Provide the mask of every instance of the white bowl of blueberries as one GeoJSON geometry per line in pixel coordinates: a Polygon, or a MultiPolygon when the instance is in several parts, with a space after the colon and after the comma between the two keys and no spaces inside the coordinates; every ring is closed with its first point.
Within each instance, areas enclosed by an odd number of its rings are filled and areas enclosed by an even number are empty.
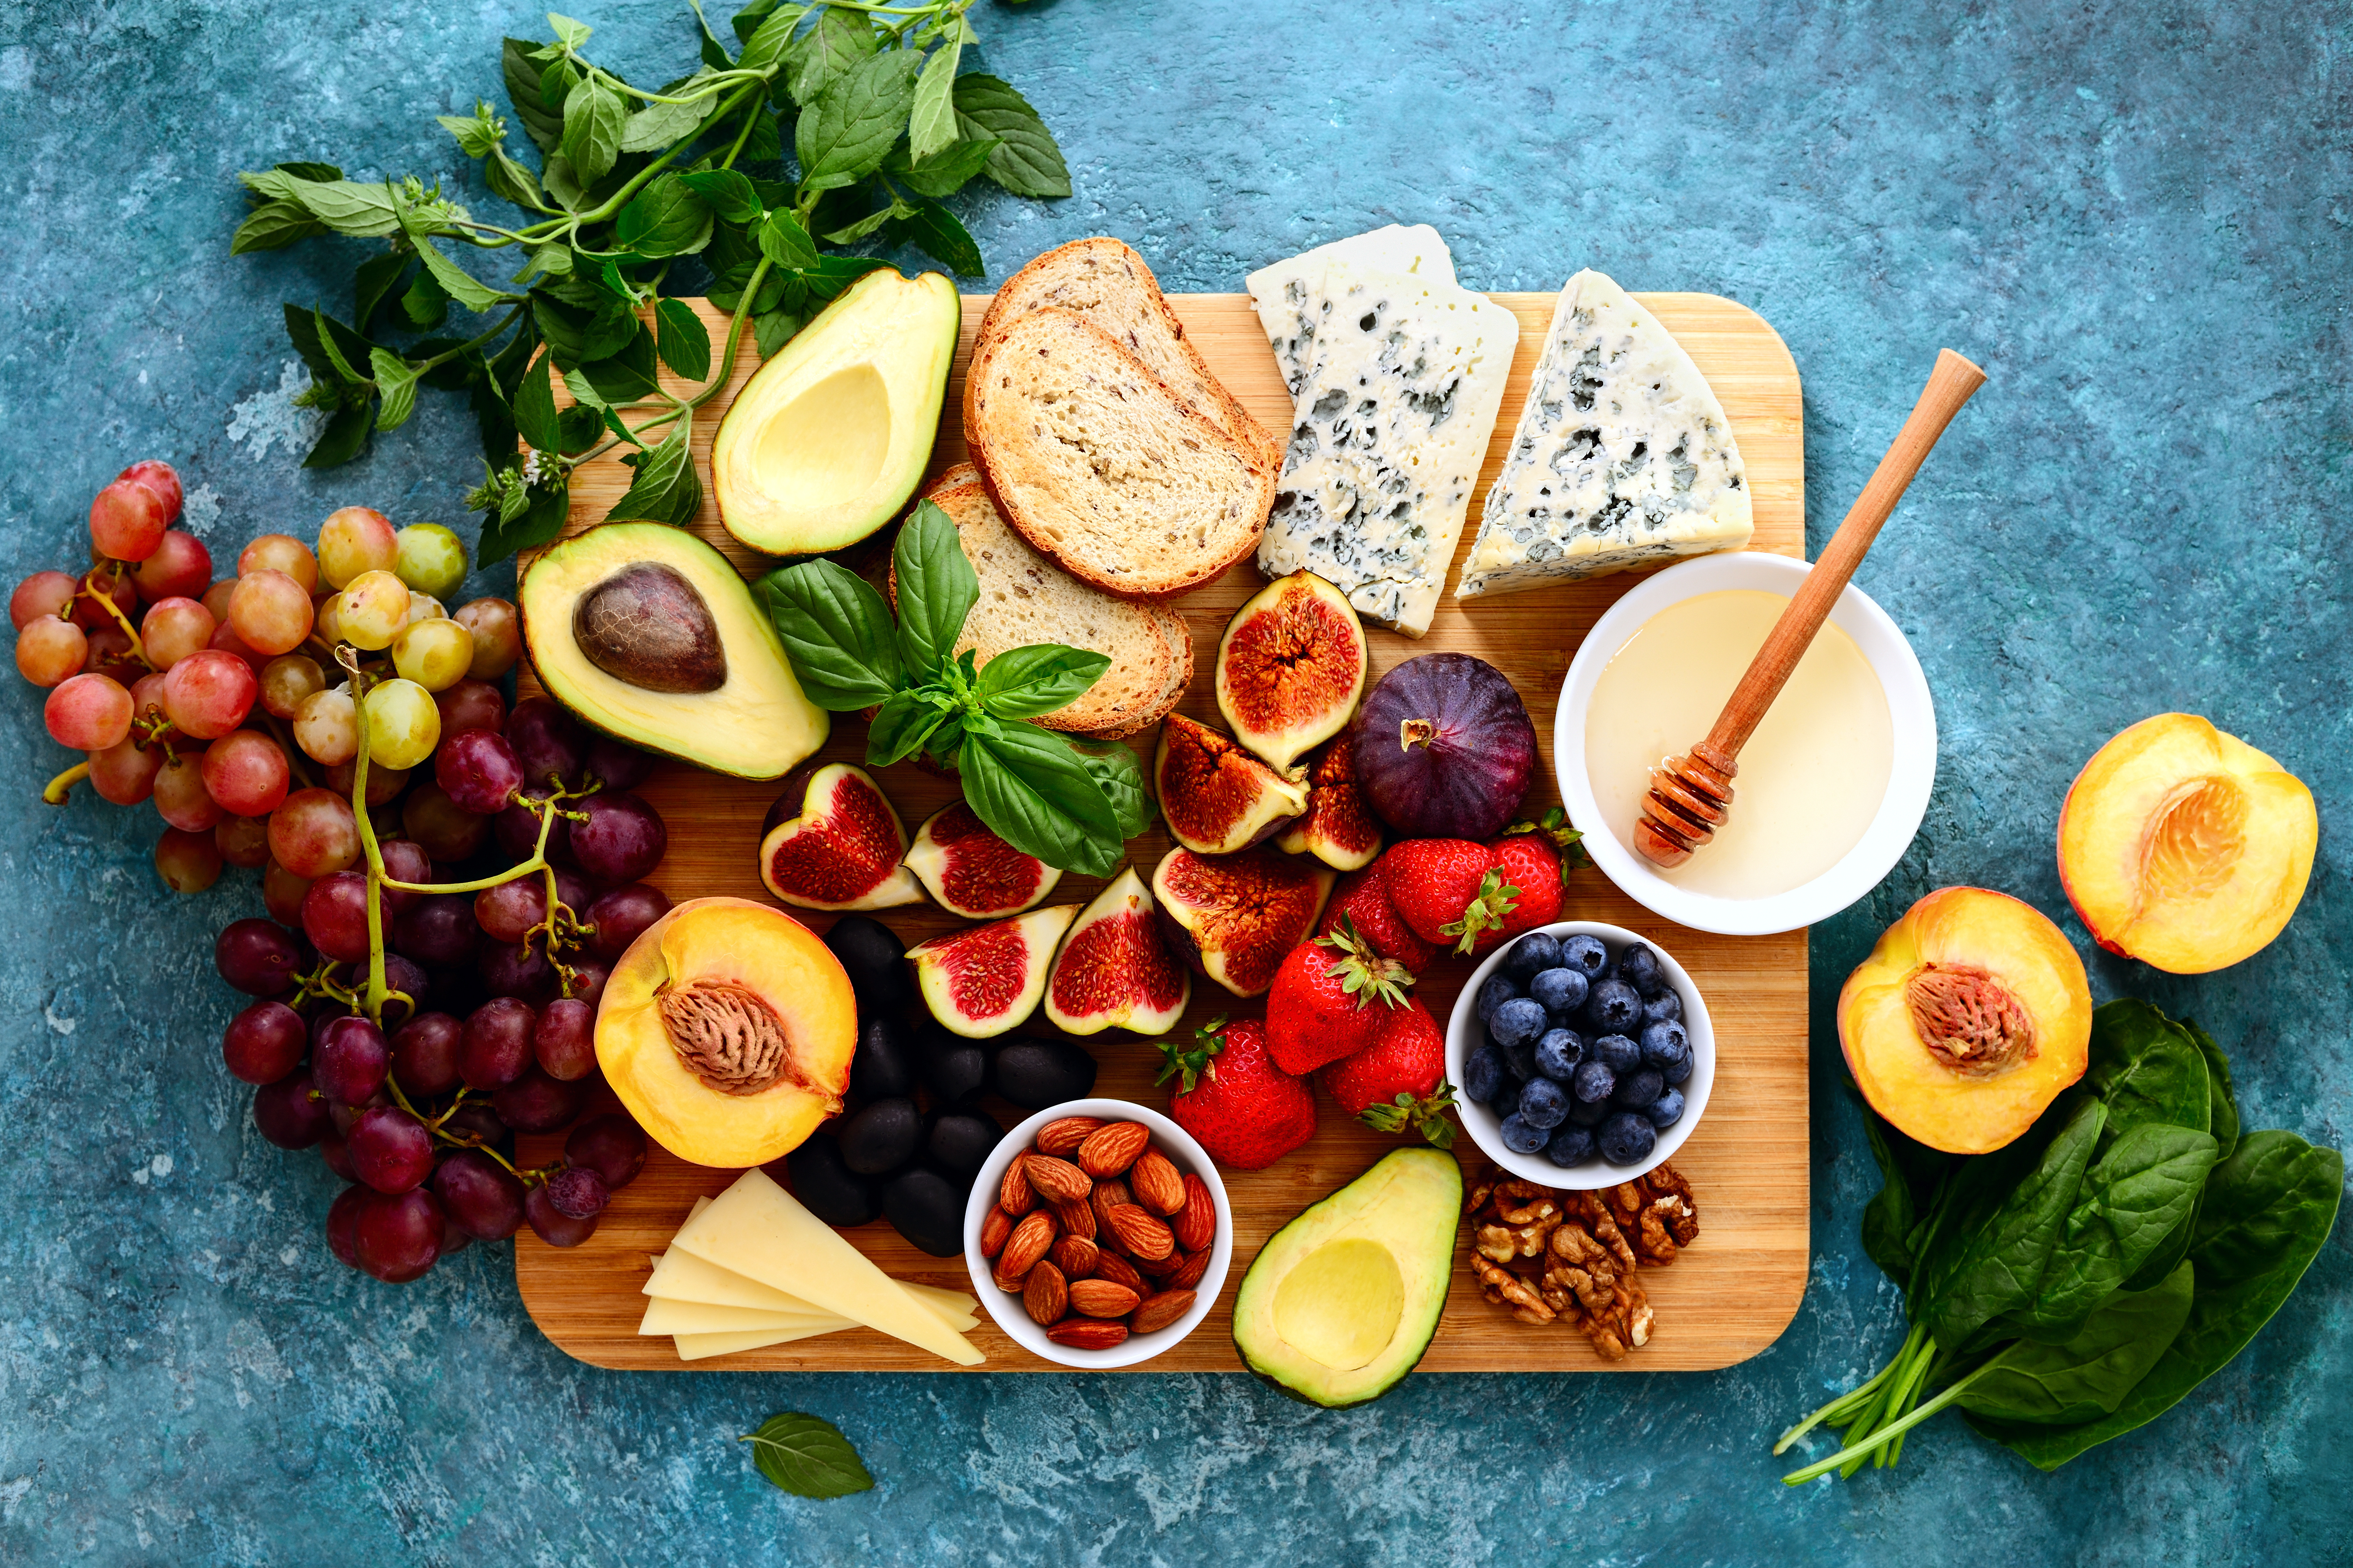
{"type": "Polygon", "coordinates": [[[1460,1118],[1476,1142],[1499,1166],[1525,1179],[1558,1189],[1599,1189],[1632,1180],[1672,1157],[1698,1122],[1712,1088],[1715,1046],[1706,1008],[1689,975],[1674,960],[1625,929],[1596,922],[1561,921],[1525,933],[1491,954],[1472,974],[1448,1022],[1446,1071],[1460,1091],[1460,1118]]]}

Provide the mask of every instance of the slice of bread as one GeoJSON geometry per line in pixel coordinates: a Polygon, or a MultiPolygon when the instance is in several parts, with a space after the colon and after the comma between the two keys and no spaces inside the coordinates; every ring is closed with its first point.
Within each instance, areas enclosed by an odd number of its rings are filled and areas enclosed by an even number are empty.
{"type": "Polygon", "coordinates": [[[1280,468],[1282,453],[1275,439],[1248,414],[1219,382],[1185,335],[1147,264],[1136,251],[1116,238],[1099,237],[1075,240],[1042,254],[1012,276],[997,292],[978,331],[983,342],[1003,332],[1016,318],[1041,309],[1062,309],[1080,314],[1121,343],[1193,408],[1222,430],[1256,448],[1264,463],[1280,468]]]}
{"type": "Polygon", "coordinates": [[[1013,317],[997,334],[981,336],[966,378],[964,425],[968,448],[998,509],[1022,537],[1079,580],[1109,592],[1134,597],[1169,597],[1211,580],[1256,548],[1272,501],[1278,469],[1261,461],[1257,445],[1232,436],[1196,411],[1114,339],[1077,312],[1049,307],[1013,317]]]}
{"type": "Polygon", "coordinates": [[[1035,721],[1045,728],[1109,739],[1124,739],[1155,725],[1175,706],[1190,682],[1193,665],[1193,639],[1183,616],[1158,605],[1110,596],[1078,582],[1032,548],[1002,520],[976,468],[960,464],[947,470],[923,493],[956,524],[965,553],[979,580],[980,596],[966,622],[955,651],[974,650],[977,666],[1013,647],[1053,642],[1103,653],[1113,660],[1110,669],[1071,704],[1035,721]]]}

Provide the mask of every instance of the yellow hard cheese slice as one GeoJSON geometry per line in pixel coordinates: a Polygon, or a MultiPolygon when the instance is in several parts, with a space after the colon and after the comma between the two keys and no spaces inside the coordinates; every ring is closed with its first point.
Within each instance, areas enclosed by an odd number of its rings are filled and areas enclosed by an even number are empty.
{"type": "Polygon", "coordinates": [[[830,1313],[775,1311],[760,1309],[653,1299],[640,1321],[639,1335],[665,1335],[736,1331],[766,1329],[810,1329],[819,1331],[834,1331],[854,1326],[850,1320],[830,1313]]]}
{"type": "MultiPolygon", "coordinates": [[[[821,1317],[829,1316],[805,1301],[677,1249],[649,1258],[653,1271],[641,1292],[651,1298],[683,1302],[752,1309],[776,1313],[821,1317]]],[[[935,1312],[950,1329],[962,1332],[977,1327],[975,1299],[968,1294],[908,1281],[893,1281],[915,1301],[935,1312]]]]}
{"type": "Polygon", "coordinates": [[[980,1364],[986,1358],[928,1306],[921,1303],[758,1169],[746,1173],[708,1208],[691,1216],[673,1238],[672,1250],[681,1250],[794,1297],[821,1310],[844,1316],[965,1366],[980,1364]]]}
{"type": "Polygon", "coordinates": [[[681,1361],[693,1361],[780,1344],[817,1336],[835,1330],[801,1328],[753,1330],[727,1332],[679,1334],[674,1339],[678,1353],[681,1361]]]}

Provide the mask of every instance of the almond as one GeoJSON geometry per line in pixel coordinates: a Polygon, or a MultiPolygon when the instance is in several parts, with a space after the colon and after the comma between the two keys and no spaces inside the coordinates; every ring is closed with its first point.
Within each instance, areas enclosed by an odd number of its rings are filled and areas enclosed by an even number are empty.
{"type": "MultiPolygon", "coordinates": [[[[1092,1239],[1076,1235],[1065,1235],[1055,1243],[1048,1255],[1064,1275],[1072,1279],[1086,1278],[1094,1274],[1102,1250],[1092,1239]]],[[[1092,1216],[1092,1211],[1076,1205],[1088,1214],[1092,1216]]]]}
{"type": "Polygon", "coordinates": [[[1136,1202],[1155,1215],[1167,1215],[1176,1213],[1187,1201],[1187,1188],[1174,1163],[1156,1150],[1146,1150],[1135,1160],[1128,1176],[1136,1202]]]}
{"type": "Polygon", "coordinates": [[[998,1206],[1009,1215],[1018,1218],[1027,1215],[1035,1208],[1039,1198],[1026,1176],[1023,1160],[1017,1158],[1008,1164],[1000,1186],[998,1206]]]}
{"type": "Polygon", "coordinates": [[[1163,1282],[1166,1288],[1190,1289],[1199,1284],[1210,1261],[1210,1252],[1205,1247],[1187,1257],[1182,1267],[1167,1277],[1163,1282]]]}
{"type": "Polygon", "coordinates": [[[1008,1279],[1023,1281],[1033,1266],[1045,1257],[1056,1237],[1057,1229],[1054,1218],[1050,1213],[1032,1212],[1018,1223],[1008,1237],[997,1260],[996,1271],[1000,1283],[1008,1279]]]}
{"type": "Polygon", "coordinates": [[[1023,1157],[1019,1163],[1029,1184],[1039,1195],[1053,1201],[1081,1200],[1089,1196],[1092,1184],[1086,1173],[1073,1163],[1052,1156],[1030,1154],[1023,1157]]]}
{"type": "Polygon", "coordinates": [[[1114,1206],[1134,1202],[1132,1193],[1127,1184],[1123,1180],[1113,1178],[1095,1184],[1091,1199],[1099,1220],[1107,1221],[1109,1212],[1114,1206]]]}
{"type": "Polygon", "coordinates": [[[1184,1178],[1185,1202],[1170,1217],[1170,1225],[1178,1246],[1187,1252],[1197,1252],[1208,1247],[1214,1238],[1217,1216],[1212,1194],[1200,1177],[1187,1173],[1184,1178]]]}
{"type": "Polygon", "coordinates": [[[1093,1278],[1124,1285],[1136,1292],[1139,1297],[1148,1292],[1149,1286],[1129,1260],[1113,1252],[1103,1250],[1099,1253],[1093,1278]]]}
{"type": "Polygon", "coordinates": [[[1091,1205],[1083,1201],[1053,1203],[1051,1208],[1061,1228],[1066,1234],[1092,1240],[1099,1236],[1099,1217],[1091,1205]]]}
{"type": "Polygon", "coordinates": [[[1142,1123],[1125,1121],[1104,1124],[1088,1136],[1076,1152],[1077,1164],[1092,1177],[1103,1179],[1120,1175],[1148,1151],[1150,1130],[1142,1123]]]}
{"type": "Polygon", "coordinates": [[[1114,1206],[1108,1215],[1106,1229],[1122,1250],[1137,1258],[1156,1260],[1167,1258],[1174,1250],[1174,1238],[1167,1225],[1133,1203],[1114,1206]]]}
{"type": "Polygon", "coordinates": [[[1164,1290],[1145,1298],[1136,1309],[1131,1322],[1133,1332],[1148,1333],[1168,1326],[1188,1312],[1196,1300],[1196,1292],[1189,1289],[1174,1289],[1164,1290]]]}
{"type": "Polygon", "coordinates": [[[1173,1247],[1167,1256],[1157,1259],[1138,1256],[1132,1259],[1138,1270],[1149,1280],[1158,1282],[1155,1288],[1166,1288],[1166,1283],[1185,1266],[1186,1255],[1173,1247]]]}
{"type": "Polygon", "coordinates": [[[980,1234],[980,1246],[984,1257],[993,1258],[998,1256],[1014,1228],[1015,1219],[1001,1207],[992,1207],[983,1220],[980,1234]]]}
{"type": "Polygon", "coordinates": [[[1086,1316],[1105,1319],[1122,1318],[1135,1309],[1141,1299],[1140,1292],[1131,1288],[1107,1279],[1083,1279],[1070,1283],[1067,1288],[1069,1309],[1086,1316]]]}
{"type": "Polygon", "coordinates": [[[1036,1141],[1037,1152],[1050,1156],[1067,1157],[1079,1149],[1088,1137],[1103,1125],[1101,1119],[1085,1116],[1062,1117],[1039,1129],[1036,1141]]]}
{"type": "Polygon", "coordinates": [[[1022,1294],[1024,1309],[1032,1321],[1042,1326],[1050,1327],[1066,1315],[1071,1306],[1071,1293],[1060,1270],[1051,1261],[1040,1261],[1030,1269],[1022,1294]]]}
{"type": "Polygon", "coordinates": [[[1069,1318],[1046,1329],[1047,1337],[1054,1342],[1071,1348],[1099,1350],[1109,1349],[1124,1342],[1129,1331],[1124,1324],[1111,1321],[1084,1318],[1069,1318]]]}

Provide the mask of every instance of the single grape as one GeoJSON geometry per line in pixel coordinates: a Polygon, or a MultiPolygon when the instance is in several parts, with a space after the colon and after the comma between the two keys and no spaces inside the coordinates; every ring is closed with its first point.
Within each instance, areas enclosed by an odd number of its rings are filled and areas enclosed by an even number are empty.
{"type": "Polygon", "coordinates": [[[370,951],[367,917],[368,878],[355,870],[340,870],[315,879],[303,900],[302,930],[321,953],[338,963],[358,963],[366,959],[370,951]]]}
{"type": "MultiPolygon", "coordinates": [[[[378,843],[387,881],[426,884],[435,879],[428,851],[417,843],[405,838],[384,838],[378,843]]],[[[409,909],[423,895],[398,888],[385,887],[380,892],[387,913],[396,917],[409,909]]]]}
{"type": "Polygon", "coordinates": [[[475,729],[450,735],[435,756],[435,781],[453,804],[462,810],[486,816],[501,811],[523,783],[523,770],[506,739],[488,730],[475,729]]]}
{"type": "Polygon", "coordinates": [[[290,653],[269,660],[261,672],[259,700],[264,710],[276,718],[291,721],[306,700],[325,689],[324,672],[315,660],[300,653],[290,653]]]}
{"type": "Polygon", "coordinates": [[[88,633],[84,673],[107,676],[126,687],[148,671],[132,652],[132,639],[130,634],[118,627],[110,626],[98,628],[88,633]]]}
{"type": "Polygon", "coordinates": [[[110,601],[124,618],[134,617],[138,607],[136,586],[128,570],[108,565],[93,567],[76,582],[78,593],[69,618],[86,630],[121,624],[106,606],[110,601]]]}
{"type": "Polygon", "coordinates": [[[577,804],[586,819],[572,823],[571,850],[582,871],[598,881],[612,885],[639,881],[658,867],[667,847],[667,830],[659,815],[638,796],[623,792],[593,795],[577,804]]]}
{"type": "Polygon", "coordinates": [[[231,596],[228,623],[246,646],[272,658],[292,652],[310,634],[314,617],[310,595],[293,577],[274,569],[255,572],[242,576],[231,596]]]}
{"type": "Polygon", "coordinates": [[[513,1082],[494,1091],[492,1104],[502,1121],[519,1132],[537,1134],[562,1130],[577,1119],[586,1102],[588,1086],[586,1082],[567,1082],[553,1078],[533,1065],[513,1082]]]}
{"type": "Polygon", "coordinates": [[[461,810],[435,782],[427,779],[410,791],[402,805],[402,831],[423,847],[434,860],[449,864],[470,858],[489,836],[491,825],[489,818],[461,810]]]}
{"type": "Polygon", "coordinates": [[[602,1177],[596,1171],[582,1166],[571,1166],[552,1174],[546,1182],[549,1201],[558,1213],[574,1219],[590,1219],[602,1212],[609,1200],[609,1193],[602,1177]]]}
{"type": "Polygon", "coordinates": [[[325,582],[339,589],[371,571],[390,574],[398,556],[397,537],[388,520],[381,512],[364,507],[344,507],[330,514],[321,526],[317,553],[325,582]]]}
{"type": "Polygon", "coordinates": [[[348,763],[357,753],[356,707],[352,698],[342,689],[321,689],[301,700],[291,721],[296,743],[311,761],[329,766],[348,763]]]}
{"type": "Polygon", "coordinates": [[[358,1180],[356,1170],[350,1159],[348,1149],[348,1129],[330,1131],[322,1137],[318,1146],[322,1161],[334,1174],[347,1184],[356,1184],[358,1180]]]}
{"type": "Polygon", "coordinates": [[[59,616],[72,602],[77,585],[74,578],[62,571],[47,570],[33,573],[19,583],[11,595],[10,613],[13,626],[19,631],[37,618],[59,616]]]}
{"type": "Polygon", "coordinates": [[[373,651],[388,647],[407,619],[410,590],[388,571],[369,571],[352,580],[343,590],[335,609],[335,625],[341,639],[359,648],[373,651]]]}
{"type": "Polygon", "coordinates": [[[362,1115],[348,1140],[350,1158],[362,1182],[377,1191],[394,1195],[419,1187],[433,1172],[432,1137],[423,1123],[407,1111],[394,1106],[367,1110],[362,1115]]]}
{"type": "MultiPolygon", "coordinates": [[[[525,800],[501,809],[491,820],[499,848],[514,863],[529,858],[538,845],[542,824],[538,802],[527,795],[525,800]]],[[[554,816],[545,843],[546,858],[552,863],[565,867],[575,863],[570,843],[571,820],[560,813],[554,816]]]]}
{"type": "MultiPolygon", "coordinates": [[[[433,980],[422,965],[396,952],[387,952],[385,961],[385,978],[387,989],[409,999],[405,1006],[396,995],[385,1003],[382,1026],[396,1030],[421,1011],[434,995],[433,980]]],[[[353,984],[362,987],[366,984],[366,966],[363,963],[354,965],[353,984]]]]}
{"type": "Polygon", "coordinates": [[[145,737],[150,744],[178,740],[178,731],[171,726],[162,706],[168,678],[166,673],[158,671],[141,676],[130,687],[138,721],[142,724],[162,726],[145,737]]]}
{"type": "Polygon", "coordinates": [[[237,563],[237,578],[266,572],[278,572],[293,581],[308,597],[320,592],[320,564],[310,548],[298,539],[284,533],[269,533],[256,537],[241,550],[237,563]]]}
{"type": "Polygon", "coordinates": [[[484,985],[493,995],[520,999],[534,1008],[555,997],[560,979],[543,954],[540,942],[528,945],[487,943],[477,963],[477,971],[484,985]]]}
{"type": "Polygon", "coordinates": [[[128,481],[144,485],[154,492],[164,508],[167,520],[175,521],[181,513],[183,503],[183,487],[175,469],[169,463],[160,459],[142,459],[129,465],[116,476],[117,481],[128,481]]]}
{"type": "Polygon", "coordinates": [[[473,636],[474,658],[469,673],[473,679],[488,681],[496,679],[516,665],[522,651],[520,622],[513,605],[501,598],[486,597],[463,605],[451,616],[473,636]]]}
{"type": "Polygon", "coordinates": [[[157,669],[167,669],[181,659],[207,647],[216,628],[214,618],[197,600],[185,597],[167,597],[150,605],[141,622],[141,638],[148,657],[157,669]]]}
{"type": "Polygon", "coordinates": [[[211,833],[168,828],[159,837],[153,858],[160,879],[176,893],[192,894],[204,891],[216,880],[223,867],[223,858],[211,833]]]}
{"type": "Polygon", "coordinates": [[[440,712],[444,736],[452,736],[468,729],[480,729],[496,732],[502,730],[506,713],[504,700],[496,685],[467,678],[434,693],[440,712]]]}
{"type": "Polygon", "coordinates": [[[233,598],[237,579],[233,577],[214,582],[195,595],[218,624],[226,623],[229,602],[233,598]]]}
{"type": "Polygon", "coordinates": [[[202,756],[201,770],[206,790],[224,809],[241,816],[262,817],[276,810],[286,797],[290,779],[290,765],[276,741],[266,732],[241,729],[215,741],[202,756]]]}
{"type": "Polygon", "coordinates": [[[651,773],[656,759],[649,753],[605,735],[592,738],[586,755],[586,768],[590,776],[599,781],[608,791],[632,790],[651,773]]]}
{"type": "Polygon", "coordinates": [[[52,617],[35,618],[19,632],[15,649],[16,666],[21,675],[37,687],[53,688],[82,671],[89,651],[89,639],[83,629],[72,621],[52,617]]]}
{"type": "Polygon", "coordinates": [[[420,1188],[392,1195],[377,1193],[358,1210],[353,1236],[359,1269],[386,1283],[406,1283],[427,1272],[440,1253],[447,1222],[432,1194],[420,1188]]]}
{"type": "Polygon", "coordinates": [[[539,1011],[534,1034],[534,1056],[542,1070],[552,1079],[569,1083],[584,1079],[597,1067],[594,1039],[595,1008],[578,998],[558,998],[539,1011]]]}
{"type": "Polygon", "coordinates": [[[525,1194],[522,1182],[487,1153],[467,1148],[447,1155],[434,1171],[430,1185],[450,1225],[483,1241],[499,1241],[512,1236],[522,1223],[525,1194]]]}
{"type": "Polygon", "coordinates": [[[207,645],[209,649],[232,656],[246,664],[258,681],[259,674],[269,662],[270,657],[246,644],[232,626],[224,622],[216,626],[207,645]]]}
{"type": "MultiPolygon", "coordinates": [[[[372,757],[365,802],[372,808],[386,805],[400,795],[410,773],[408,769],[385,766],[372,757]]],[[[354,760],[328,766],[325,777],[326,786],[348,800],[356,779],[356,767],[354,760]]]]}
{"type": "Polygon", "coordinates": [[[190,655],[174,663],[165,676],[163,707],[174,724],[185,734],[198,740],[214,740],[229,733],[241,724],[259,695],[259,682],[253,668],[233,653],[209,648],[190,655]]]}
{"type": "Polygon", "coordinates": [[[332,1128],[324,1099],[315,1089],[308,1072],[297,1072],[257,1089],[251,1112],[258,1131],[270,1142],[281,1148],[299,1150],[315,1145],[332,1128]]]}
{"type": "Polygon", "coordinates": [[[397,674],[420,685],[428,692],[440,692],[466,679],[472,653],[470,634],[460,625],[447,618],[420,620],[403,628],[391,646],[397,674]]]}
{"type": "MultiPolygon", "coordinates": [[[[330,1097],[327,1106],[331,1126],[331,1136],[339,1142],[346,1142],[361,1116],[368,1110],[390,1106],[392,1102],[389,1096],[380,1089],[363,1103],[349,1105],[330,1097]]],[[[335,1168],[349,1180],[358,1180],[347,1164],[336,1164],[335,1168]]]]}
{"type": "Polygon", "coordinates": [[[341,601],[341,593],[331,592],[313,596],[313,637],[331,647],[343,642],[337,613],[341,601]]]}
{"type": "Polygon", "coordinates": [[[94,548],[104,555],[121,561],[141,562],[155,552],[172,519],[162,494],[144,483],[119,479],[103,487],[90,504],[89,522],[94,548]]]}
{"type": "Polygon", "coordinates": [[[212,580],[212,564],[207,548],[193,533],[173,529],[164,534],[156,552],[137,565],[132,578],[140,596],[150,605],[173,597],[200,598],[212,580]]]}
{"type": "Polygon", "coordinates": [[[523,1205],[524,1218],[537,1236],[548,1245],[563,1247],[577,1247],[593,1236],[597,1225],[596,1215],[579,1220],[566,1215],[554,1206],[545,1184],[533,1184],[526,1194],[523,1205]]]}
{"type": "Polygon", "coordinates": [[[510,713],[503,732],[532,786],[543,787],[553,782],[567,788],[577,788],[586,781],[584,776],[587,735],[571,715],[545,698],[531,698],[517,704],[510,713]]]}
{"type": "Polygon", "coordinates": [[[269,863],[267,821],[264,817],[228,816],[214,829],[216,845],[227,864],[246,869],[259,869],[269,863]]]}
{"type": "Polygon", "coordinates": [[[422,1012],[404,1024],[391,1037],[391,1075],[403,1090],[413,1098],[436,1098],[454,1090],[459,1085],[459,1055],[462,1027],[457,1019],[443,1012],[422,1012]]]}
{"type": "Polygon", "coordinates": [[[470,1146],[511,1150],[512,1139],[511,1131],[498,1117],[486,1100],[468,1100],[457,1106],[441,1123],[441,1131],[445,1137],[470,1146]]]}
{"type": "Polygon", "coordinates": [[[598,1005],[610,974],[610,964],[600,959],[584,958],[574,961],[571,964],[574,977],[569,994],[581,1000],[593,1009],[598,1005]]]}
{"type": "Polygon", "coordinates": [[[310,788],[292,792],[269,818],[270,852],[279,864],[296,876],[309,880],[349,867],[361,853],[355,817],[348,802],[328,789],[310,788]]]}
{"type": "Polygon", "coordinates": [[[671,900],[658,889],[638,882],[608,889],[590,903],[582,914],[583,921],[594,929],[588,942],[590,951],[607,960],[617,960],[640,933],[670,910],[671,900]]]}
{"type": "Polygon", "coordinates": [[[649,1151],[647,1135],[626,1113],[606,1113],[584,1121],[570,1132],[565,1146],[565,1157],[571,1165],[594,1171],[602,1180],[608,1192],[617,1192],[634,1181],[642,1171],[649,1151]]]}
{"type": "Polygon", "coordinates": [[[375,1197],[371,1189],[355,1184],[345,1186],[330,1205],[325,1223],[326,1239],[332,1254],[347,1267],[357,1269],[356,1230],[360,1211],[375,1197]]]}
{"type": "Polygon", "coordinates": [[[222,979],[236,989],[258,997],[272,997],[290,988],[302,966],[303,954],[293,933],[272,921],[248,917],[231,922],[216,935],[215,946],[216,967],[222,979]]]}
{"type": "Polygon", "coordinates": [[[448,618],[446,609],[438,599],[412,589],[409,595],[408,606],[402,626],[404,631],[425,622],[448,618]]]}
{"type": "Polygon", "coordinates": [[[134,707],[130,692],[113,679],[100,674],[74,675],[52,689],[44,703],[44,722],[53,740],[76,751],[103,751],[121,742],[128,736],[134,707]]]}
{"type": "Polygon", "coordinates": [[[90,753],[90,781],[100,797],[116,805],[135,805],[152,797],[157,774],[165,763],[165,754],[162,746],[141,746],[133,735],[108,749],[90,753]]]}
{"type": "Polygon", "coordinates": [[[155,775],[151,797],[160,816],[172,827],[186,832],[206,833],[216,826],[227,812],[212,799],[203,782],[199,758],[185,753],[168,760],[155,775]]]}
{"type": "Polygon", "coordinates": [[[223,1058],[233,1077],[259,1086],[273,1083],[294,1072],[308,1047],[308,1028],[292,1008],[277,1000],[262,1000],[249,1005],[232,1018],[224,1034],[223,1058]]]}
{"type": "Polygon", "coordinates": [[[438,523],[417,523],[401,528],[396,535],[395,572],[415,591],[446,600],[462,584],[468,570],[464,543],[453,531],[438,523]]]}
{"type": "Polygon", "coordinates": [[[437,1260],[445,1259],[472,1246],[476,1239],[470,1234],[452,1224],[445,1224],[442,1241],[437,1256],[437,1260]]]}
{"type": "Polygon", "coordinates": [[[464,1023],[459,1055],[459,1073],[468,1088],[494,1090],[518,1079],[532,1064],[535,1015],[531,1005],[515,997],[495,997],[470,1015],[464,1023]]]}
{"type": "Polygon", "coordinates": [[[319,1036],[310,1068],[316,1085],[329,1099],[351,1107],[364,1104],[381,1089],[389,1066],[388,1046],[379,1026],[364,1016],[352,1016],[330,1020],[319,1036]]]}
{"type": "Polygon", "coordinates": [[[515,944],[547,918],[543,878],[535,873],[483,889],[474,899],[473,912],[479,926],[493,942],[515,944]]]}
{"type": "Polygon", "coordinates": [[[473,913],[472,900],[465,895],[423,895],[396,919],[392,938],[398,951],[426,964],[444,967],[470,963],[477,952],[482,935],[473,913]]]}
{"type": "Polygon", "coordinates": [[[363,716],[367,725],[372,763],[384,766],[406,770],[415,767],[432,755],[440,739],[440,715],[428,692],[415,681],[396,678],[381,683],[369,691],[363,702],[363,716]]]}
{"type": "Polygon", "coordinates": [[[271,858],[263,866],[262,889],[265,905],[273,920],[289,925],[299,925],[301,907],[310,884],[310,880],[294,875],[271,858]]]}

